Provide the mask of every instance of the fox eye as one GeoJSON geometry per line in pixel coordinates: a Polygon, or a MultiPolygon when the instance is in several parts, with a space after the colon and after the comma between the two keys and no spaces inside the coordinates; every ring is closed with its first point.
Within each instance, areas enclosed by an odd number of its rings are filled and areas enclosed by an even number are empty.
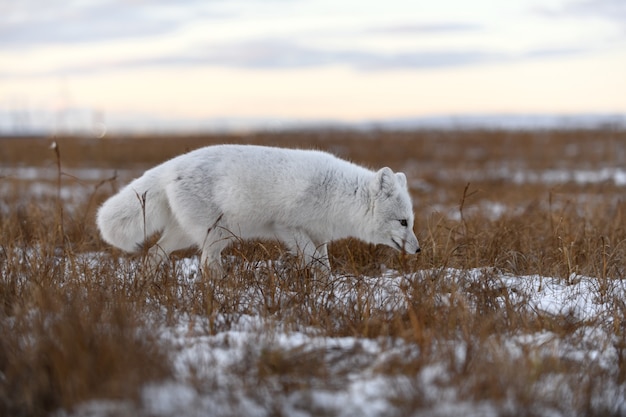
{"type": "Polygon", "coordinates": [[[401,225],[401,226],[406,227],[408,226],[408,223],[406,219],[403,219],[399,220],[399,221],[401,225]]]}

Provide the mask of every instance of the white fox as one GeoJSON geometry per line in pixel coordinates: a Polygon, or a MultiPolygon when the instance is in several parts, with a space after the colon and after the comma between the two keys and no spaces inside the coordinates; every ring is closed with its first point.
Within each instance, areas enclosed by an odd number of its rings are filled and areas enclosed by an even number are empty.
{"type": "Polygon", "coordinates": [[[375,172],[322,151],[289,149],[248,145],[218,145],[206,147],[178,156],[147,171],[105,202],[97,212],[97,225],[105,241],[127,252],[140,251],[146,238],[160,231],[160,239],[149,251],[150,262],[155,267],[174,251],[195,246],[201,248],[201,267],[221,271],[221,251],[236,239],[267,238],[280,240],[293,252],[303,256],[307,265],[331,271],[326,243],[342,238],[353,237],[375,244],[384,244],[409,253],[420,252],[419,243],[413,231],[414,216],[405,176],[386,167],[375,172]]]}

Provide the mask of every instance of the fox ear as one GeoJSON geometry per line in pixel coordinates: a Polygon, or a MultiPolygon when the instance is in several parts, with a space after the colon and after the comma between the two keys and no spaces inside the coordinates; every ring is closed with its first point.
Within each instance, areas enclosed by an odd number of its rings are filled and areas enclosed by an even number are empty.
{"type": "Polygon", "coordinates": [[[393,193],[396,186],[396,180],[393,172],[390,168],[386,167],[379,170],[376,174],[371,184],[372,190],[375,195],[383,195],[389,198],[393,193]]]}
{"type": "Polygon", "coordinates": [[[407,180],[405,174],[401,172],[397,172],[399,173],[395,173],[396,178],[398,183],[402,188],[406,188],[407,184],[407,180]]]}

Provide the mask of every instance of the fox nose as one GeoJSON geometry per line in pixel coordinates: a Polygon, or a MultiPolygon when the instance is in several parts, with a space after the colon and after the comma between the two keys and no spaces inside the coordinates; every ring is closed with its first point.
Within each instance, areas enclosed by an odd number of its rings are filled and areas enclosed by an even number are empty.
{"type": "Polygon", "coordinates": [[[416,253],[420,253],[421,252],[421,248],[418,247],[415,252],[416,253]]]}

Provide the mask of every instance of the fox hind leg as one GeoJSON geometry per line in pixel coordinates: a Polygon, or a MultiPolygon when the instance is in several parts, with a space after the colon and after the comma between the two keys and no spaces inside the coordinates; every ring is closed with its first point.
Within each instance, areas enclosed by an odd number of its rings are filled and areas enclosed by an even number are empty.
{"type": "Polygon", "coordinates": [[[155,245],[150,248],[148,252],[149,265],[152,269],[156,269],[161,264],[166,261],[171,253],[176,250],[185,249],[194,246],[196,243],[183,229],[175,219],[171,219],[161,234],[161,236],[155,245]]]}
{"type": "Polygon", "coordinates": [[[223,276],[224,272],[221,260],[221,252],[231,243],[233,236],[222,227],[217,225],[220,219],[218,218],[215,225],[208,230],[201,246],[202,251],[200,263],[203,273],[210,273],[219,276],[223,276]]]}

